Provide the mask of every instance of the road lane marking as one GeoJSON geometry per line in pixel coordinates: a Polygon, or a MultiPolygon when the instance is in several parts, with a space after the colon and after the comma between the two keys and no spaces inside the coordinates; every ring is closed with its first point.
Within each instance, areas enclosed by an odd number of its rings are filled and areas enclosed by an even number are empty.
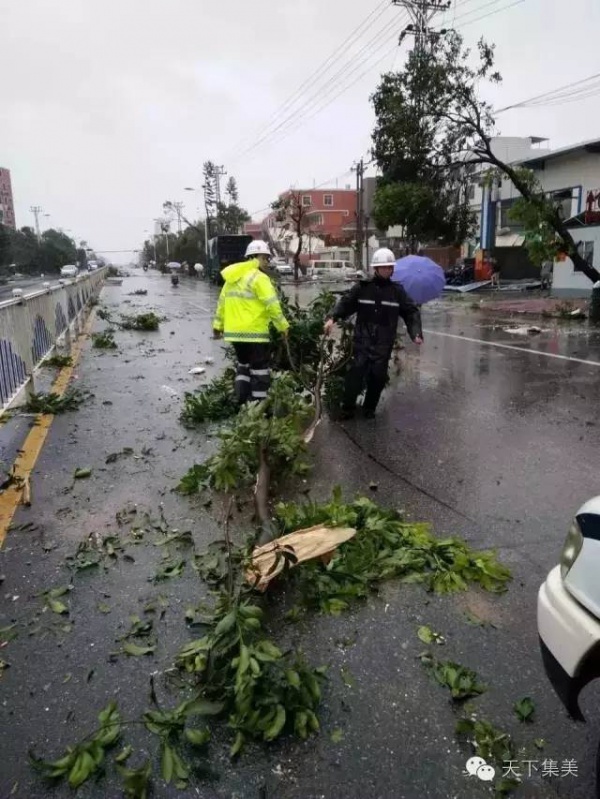
{"type": "MultiPolygon", "coordinates": [[[[22,501],[24,486],[29,480],[38,458],[42,450],[54,418],[53,414],[37,414],[35,426],[31,428],[14,462],[14,475],[16,482],[8,487],[0,496],[0,550],[3,545],[9,528],[15,513],[22,501]]],[[[95,314],[92,310],[81,335],[73,342],[71,350],[72,365],[61,369],[52,387],[51,391],[63,396],[68,386],[81,354],[83,345],[89,334],[95,314]]]]}
{"type": "Polygon", "coordinates": [[[555,359],[562,360],[598,367],[600,367],[600,361],[588,360],[547,352],[529,348],[489,341],[427,329],[423,331],[430,335],[436,335],[473,343],[482,344],[487,346],[510,350],[520,352],[524,352],[555,359]]]}

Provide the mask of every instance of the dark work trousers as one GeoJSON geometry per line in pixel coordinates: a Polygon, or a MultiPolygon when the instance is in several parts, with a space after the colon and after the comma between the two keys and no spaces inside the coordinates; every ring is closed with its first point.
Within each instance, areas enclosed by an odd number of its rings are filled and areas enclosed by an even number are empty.
{"type": "Polygon", "coordinates": [[[387,383],[389,359],[391,355],[391,348],[383,352],[381,346],[373,347],[363,345],[355,351],[354,358],[346,377],[343,405],[345,410],[352,411],[355,407],[358,396],[367,388],[363,408],[367,411],[375,411],[382,393],[387,383]]]}
{"type": "Polygon", "coordinates": [[[235,385],[235,395],[240,405],[250,401],[260,401],[266,398],[270,385],[270,345],[266,343],[256,343],[234,342],[233,346],[236,354],[237,362],[235,385]]]}

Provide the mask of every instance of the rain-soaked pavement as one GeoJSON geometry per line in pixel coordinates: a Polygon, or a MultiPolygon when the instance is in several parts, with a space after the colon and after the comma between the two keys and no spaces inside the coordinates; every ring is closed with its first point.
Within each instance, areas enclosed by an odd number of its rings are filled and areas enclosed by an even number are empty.
{"type": "MultiPolygon", "coordinates": [[[[252,748],[233,766],[221,739],[212,743],[208,760],[212,776],[181,793],[156,778],[153,795],[262,799],[404,799],[490,796],[489,786],[463,775],[467,753],[454,740],[455,711],[416,658],[422,648],[414,632],[426,623],[448,638],[443,656],[475,669],[490,689],[474,704],[479,714],[514,735],[522,760],[535,761],[516,796],[585,799],[592,796],[595,747],[600,735],[596,686],[586,689],[582,705],[591,722],[587,727],[570,722],[546,681],[539,656],[535,616],[536,592],[547,571],[556,563],[573,512],[598,490],[600,337],[583,326],[563,328],[544,320],[541,333],[507,332],[505,327],[529,324],[474,312],[464,303],[448,301],[425,308],[426,341],[420,352],[408,342],[378,420],[319,427],[311,485],[314,498],[325,498],[336,483],[350,496],[377,483],[377,500],[433,524],[437,535],[459,534],[479,548],[496,547],[515,575],[509,591],[500,597],[475,592],[449,597],[428,596],[418,587],[385,583],[378,597],[338,618],[316,617],[280,635],[304,649],[310,661],[330,664],[321,735],[303,744],[287,740],[268,749],[252,748]],[[542,777],[542,760],[577,760],[579,777],[542,777]],[[525,695],[536,701],[535,724],[518,724],[511,707],[525,695]],[[484,621],[479,627],[465,622],[471,613],[484,621]],[[546,739],[543,752],[532,746],[535,739],[546,739]]],[[[183,622],[184,611],[202,599],[205,590],[190,565],[191,552],[172,548],[171,558],[187,562],[181,578],[154,583],[164,553],[147,522],[141,543],[129,534],[146,509],[156,519],[161,508],[171,527],[191,531],[198,551],[219,535],[219,510],[171,493],[181,474],[213,449],[208,431],[186,432],[177,421],[182,393],[204,382],[187,372],[212,356],[206,378],[219,372],[220,346],[209,338],[216,291],[203,283],[184,280],[176,290],[159,275],[136,275],[102,291],[102,302],[114,313],[153,309],[169,318],[157,333],[118,332],[115,354],[87,348],[76,371],[76,385],[95,394],[79,411],[56,417],[32,479],[32,508],[19,508],[0,557],[2,627],[12,624],[17,635],[0,653],[10,665],[0,679],[1,766],[0,797],[23,799],[72,794],[63,787],[50,790],[33,774],[27,762],[27,749],[52,758],[93,729],[97,711],[115,696],[125,719],[136,719],[149,705],[149,676],[171,667],[174,652],[192,635],[183,622]],[[77,573],[67,598],[69,617],[45,611],[44,590],[69,584],[66,559],[90,533],[120,535],[126,548],[101,571],[77,573]],[[132,615],[140,615],[152,604],[156,655],[131,659],[119,652],[132,615]],[[76,468],[92,468],[89,480],[73,480],[76,468]],[[127,296],[137,288],[148,288],[147,297],[127,296]]],[[[93,799],[121,796],[118,783],[110,777],[84,786],[79,795],[93,799]]],[[[134,725],[126,734],[136,751],[133,766],[157,749],[146,734],[134,725]]],[[[1,430],[0,445],[9,453],[26,427],[22,418],[1,430]]],[[[172,684],[157,680],[160,699],[168,706],[177,701],[172,684]]]]}

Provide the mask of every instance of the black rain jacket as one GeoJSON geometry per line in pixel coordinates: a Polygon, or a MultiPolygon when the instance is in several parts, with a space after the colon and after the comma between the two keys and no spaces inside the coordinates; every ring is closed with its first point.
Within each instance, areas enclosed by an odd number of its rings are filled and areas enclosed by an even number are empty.
{"type": "Polygon", "coordinates": [[[338,300],[331,317],[336,321],[346,319],[356,313],[356,322],[354,336],[355,358],[366,357],[388,361],[396,338],[399,316],[405,321],[410,338],[422,337],[422,325],[419,309],[410,299],[404,289],[400,284],[387,279],[382,279],[376,276],[371,280],[362,280],[338,300]]]}

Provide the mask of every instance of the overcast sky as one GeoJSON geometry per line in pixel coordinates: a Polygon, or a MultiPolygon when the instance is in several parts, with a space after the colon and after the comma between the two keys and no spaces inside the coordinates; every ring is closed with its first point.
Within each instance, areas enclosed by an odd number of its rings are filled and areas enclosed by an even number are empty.
{"type": "MultiPolygon", "coordinates": [[[[308,187],[336,177],[340,188],[353,180],[346,172],[354,160],[367,153],[373,119],[368,99],[381,73],[402,64],[404,50],[393,47],[397,34],[406,24],[404,10],[379,0],[171,0],[0,0],[0,165],[11,169],[18,225],[32,224],[31,204],[44,207],[44,226],[62,227],[100,250],[138,248],[166,200],[185,200],[187,214],[195,216],[200,200],[183,188],[201,185],[201,163],[209,158],[221,164],[238,179],[242,204],[258,217],[270,201],[289,186],[308,187]],[[368,30],[329,61],[327,73],[299,95],[296,103],[280,108],[364,19],[368,30]],[[272,135],[255,148],[256,142],[269,131],[272,135]]],[[[505,82],[486,96],[500,108],[600,71],[600,1],[592,0],[527,0],[478,21],[515,0],[452,0],[456,7],[439,18],[438,24],[453,23],[473,43],[482,35],[497,44],[498,64],[505,82]]],[[[557,107],[512,111],[498,117],[502,134],[548,136],[553,148],[600,136],[600,94],[584,101],[557,107]]],[[[113,258],[127,262],[129,254],[113,258]]]]}

